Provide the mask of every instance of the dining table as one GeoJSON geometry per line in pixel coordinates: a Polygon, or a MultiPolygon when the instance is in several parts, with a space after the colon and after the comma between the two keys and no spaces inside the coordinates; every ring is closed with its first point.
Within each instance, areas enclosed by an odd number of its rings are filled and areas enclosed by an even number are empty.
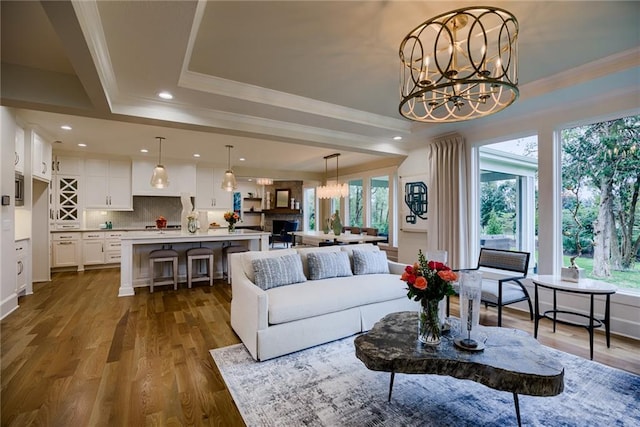
{"type": "Polygon", "coordinates": [[[297,231],[289,233],[293,236],[293,241],[292,245],[295,247],[297,238],[300,238],[300,242],[315,244],[328,243],[339,244],[372,243],[376,244],[387,240],[387,236],[375,236],[362,233],[341,233],[337,236],[331,231],[327,233],[323,231],[297,231]]]}

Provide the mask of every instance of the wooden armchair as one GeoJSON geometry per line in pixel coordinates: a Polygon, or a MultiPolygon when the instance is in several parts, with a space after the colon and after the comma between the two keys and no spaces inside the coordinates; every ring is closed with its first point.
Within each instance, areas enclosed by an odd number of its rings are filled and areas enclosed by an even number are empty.
{"type": "MultiPolygon", "coordinates": [[[[465,269],[460,271],[480,270],[483,274],[481,302],[488,306],[498,307],[498,324],[500,328],[502,321],[502,307],[508,305],[522,301],[527,301],[529,306],[531,320],[533,320],[533,311],[531,299],[526,288],[521,281],[527,276],[530,254],[525,252],[485,248],[481,248],[477,267],[472,269],[465,269]]],[[[447,298],[447,316],[449,313],[449,302],[447,298]]]]}

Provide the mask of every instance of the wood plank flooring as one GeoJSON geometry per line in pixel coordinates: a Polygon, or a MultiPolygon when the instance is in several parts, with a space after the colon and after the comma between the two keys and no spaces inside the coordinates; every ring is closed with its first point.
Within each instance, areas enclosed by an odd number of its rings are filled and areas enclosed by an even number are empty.
{"type": "MultiPolygon", "coordinates": [[[[51,282],[35,285],[35,295],[20,298],[20,308],[1,322],[1,425],[6,427],[31,425],[44,426],[244,426],[243,422],[207,350],[240,342],[230,327],[229,315],[231,288],[221,281],[210,287],[200,284],[189,290],[182,284],[177,292],[167,287],[158,287],[152,295],[145,289],[137,289],[134,297],[118,298],[119,269],[106,269],[74,273],[55,273],[51,282]]],[[[594,360],[640,374],[640,342],[613,336],[610,350],[606,348],[603,334],[596,334],[594,360]]],[[[588,339],[586,330],[561,325],[554,335],[549,322],[542,321],[539,339],[544,344],[588,358],[588,339]]],[[[532,333],[533,325],[524,314],[505,309],[503,323],[532,333]]],[[[480,323],[496,325],[495,309],[483,309],[480,323]]]]}

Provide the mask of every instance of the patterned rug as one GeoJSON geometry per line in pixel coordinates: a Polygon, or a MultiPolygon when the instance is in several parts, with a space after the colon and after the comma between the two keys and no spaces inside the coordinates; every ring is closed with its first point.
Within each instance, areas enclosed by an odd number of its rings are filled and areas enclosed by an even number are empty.
{"type": "MultiPolygon", "coordinates": [[[[327,344],[264,362],[255,362],[241,344],[210,351],[246,424],[250,426],[503,426],[517,425],[512,394],[491,389],[475,382],[434,375],[396,375],[391,403],[387,402],[389,373],[369,371],[355,356],[353,337],[327,344]]],[[[523,426],[640,426],[640,377],[623,371],[549,348],[557,357],[565,368],[565,389],[562,394],[552,397],[520,396],[520,407],[523,426]]]]}

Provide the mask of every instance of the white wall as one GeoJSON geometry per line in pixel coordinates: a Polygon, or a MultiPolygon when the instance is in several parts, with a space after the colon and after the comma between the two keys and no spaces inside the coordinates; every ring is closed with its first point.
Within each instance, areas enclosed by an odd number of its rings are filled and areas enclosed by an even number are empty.
{"type": "Polygon", "coordinates": [[[14,192],[14,172],[15,132],[16,124],[13,111],[5,107],[0,107],[0,175],[1,179],[0,192],[2,196],[9,195],[11,202],[9,206],[0,206],[0,264],[1,268],[0,281],[0,318],[3,318],[18,307],[17,295],[15,291],[16,285],[15,229],[14,213],[15,209],[14,192]]]}
{"type": "MultiPolygon", "coordinates": [[[[461,132],[469,148],[530,135],[538,135],[539,183],[539,205],[545,207],[539,210],[539,249],[538,272],[548,274],[559,273],[561,254],[561,237],[558,232],[560,225],[557,205],[559,201],[557,195],[560,189],[559,168],[556,162],[559,145],[555,133],[561,129],[640,113],[640,87],[626,93],[615,93],[608,97],[600,97],[597,102],[590,104],[563,104],[560,98],[558,103],[536,113],[519,118],[510,118],[497,123],[493,120],[489,126],[479,119],[475,124],[461,132]]],[[[611,314],[613,333],[640,339],[640,295],[630,295],[622,291],[612,297],[611,314]]],[[[403,263],[414,263],[419,248],[424,250],[427,243],[427,233],[416,233],[400,232],[398,260],[403,263]]],[[[423,173],[426,162],[426,148],[421,148],[411,152],[399,168],[399,176],[423,173]]],[[[572,298],[558,304],[579,305],[579,299],[572,298]]],[[[472,211],[469,218],[469,224],[479,221],[472,211]]],[[[542,306],[548,307],[551,303],[550,298],[542,299],[542,306]]],[[[472,165],[470,150],[466,150],[469,154],[467,164],[472,165]]],[[[469,258],[468,265],[475,265],[477,261],[469,258]]],[[[480,236],[471,236],[473,242],[477,242],[480,236]]],[[[398,196],[398,203],[402,203],[402,191],[398,196]]],[[[533,286],[531,285],[531,296],[533,297],[533,286]]],[[[468,188],[473,188],[469,180],[468,188]]]]}
{"type": "MultiPolygon", "coordinates": [[[[424,252],[432,248],[427,248],[428,240],[428,233],[424,232],[410,232],[398,230],[398,262],[409,264],[414,263],[417,259],[418,250],[420,249],[424,252]]],[[[409,176],[427,172],[426,167],[428,162],[427,155],[427,147],[412,151],[402,164],[398,167],[398,177],[409,176]]],[[[404,203],[404,189],[399,188],[397,198],[399,207],[404,203]]],[[[401,224],[401,209],[399,208],[397,218],[398,224],[401,224]]],[[[430,183],[427,183],[428,188],[430,183]]]]}

